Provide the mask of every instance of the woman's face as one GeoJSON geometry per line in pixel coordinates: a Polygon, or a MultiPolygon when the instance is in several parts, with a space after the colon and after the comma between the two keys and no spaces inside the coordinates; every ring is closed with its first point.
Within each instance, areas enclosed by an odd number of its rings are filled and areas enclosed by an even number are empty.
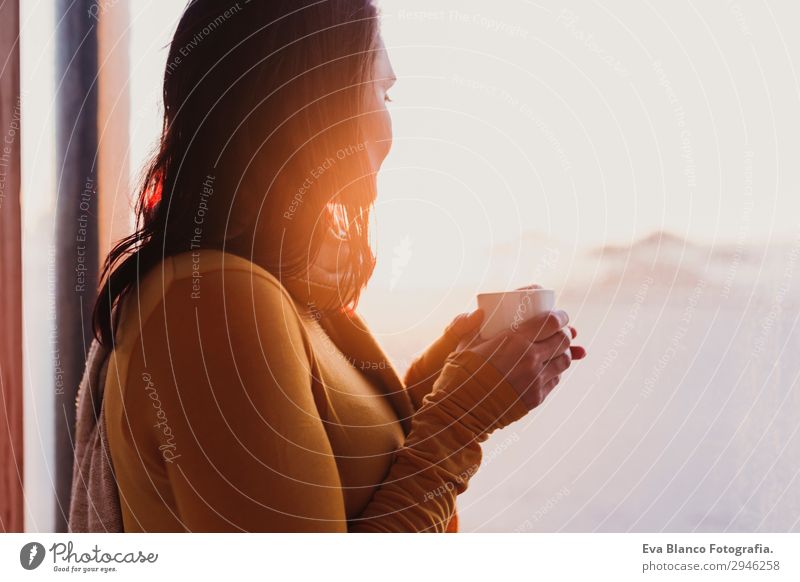
{"type": "Polygon", "coordinates": [[[365,124],[367,147],[373,171],[377,172],[392,146],[392,126],[391,117],[386,105],[390,100],[388,93],[396,81],[396,77],[382,39],[379,37],[379,45],[374,63],[372,90],[369,94],[372,102],[368,105],[365,124]]]}

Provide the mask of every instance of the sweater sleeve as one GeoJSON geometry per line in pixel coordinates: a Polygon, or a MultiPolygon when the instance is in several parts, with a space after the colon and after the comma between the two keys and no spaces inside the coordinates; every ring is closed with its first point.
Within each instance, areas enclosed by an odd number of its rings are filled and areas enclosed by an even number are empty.
{"type": "Polygon", "coordinates": [[[398,452],[389,474],[363,513],[351,527],[351,531],[376,532],[444,532],[455,509],[456,496],[466,490],[469,480],[479,467],[482,455],[480,445],[492,432],[521,418],[528,412],[514,389],[494,367],[475,352],[465,351],[449,355],[431,393],[424,398],[420,409],[413,418],[411,430],[404,445],[398,452]]]}
{"type": "Polygon", "coordinates": [[[415,410],[420,408],[423,400],[433,389],[434,384],[441,373],[447,356],[456,349],[460,339],[452,334],[447,327],[440,337],[432,343],[411,363],[404,376],[404,382],[415,410]]]}
{"type": "Polygon", "coordinates": [[[142,329],[146,369],[165,419],[156,436],[170,442],[169,460],[165,462],[170,488],[184,526],[188,531],[383,531],[388,532],[443,531],[452,515],[457,494],[464,490],[481,457],[479,443],[494,429],[514,421],[526,412],[511,386],[477,354],[466,352],[449,357],[433,388],[412,420],[412,429],[387,475],[360,517],[347,521],[337,463],[312,391],[314,354],[292,301],[275,280],[246,272],[205,273],[196,294],[192,279],[175,280],[164,297],[164,310],[142,329]]]}

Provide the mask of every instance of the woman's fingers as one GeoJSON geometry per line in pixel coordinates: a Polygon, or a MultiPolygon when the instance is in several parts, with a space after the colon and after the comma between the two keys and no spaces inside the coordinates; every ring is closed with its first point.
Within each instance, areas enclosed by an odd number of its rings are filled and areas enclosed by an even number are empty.
{"type": "Polygon", "coordinates": [[[534,388],[535,383],[532,383],[530,388],[521,395],[523,401],[529,409],[533,409],[539,406],[547,397],[557,385],[560,381],[560,376],[553,376],[546,379],[542,377],[539,388],[534,388]]]}
{"type": "Polygon", "coordinates": [[[457,340],[458,344],[456,349],[461,350],[466,348],[479,342],[478,331],[484,316],[483,310],[479,308],[469,313],[463,313],[458,315],[445,330],[445,334],[448,334],[457,340]]]}
{"type": "Polygon", "coordinates": [[[587,353],[585,348],[581,346],[570,346],[570,350],[572,355],[572,360],[580,360],[586,357],[587,353]]]}
{"type": "Polygon", "coordinates": [[[550,369],[551,376],[559,375],[566,371],[570,366],[572,362],[571,351],[567,350],[562,353],[549,360],[545,366],[550,369]]]}
{"type": "MultiPolygon", "coordinates": [[[[554,310],[537,315],[504,332],[489,339],[478,342],[469,348],[486,358],[499,370],[508,376],[510,383],[521,396],[526,405],[531,409],[539,405],[549,393],[560,381],[561,376],[571,365],[572,361],[586,358],[586,351],[584,347],[571,345],[573,340],[577,335],[577,330],[569,324],[569,316],[562,310],[554,310]]],[[[484,314],[464,314],[468,318],[479,318],[484,314]]]]}
{"type": "Polygon", "coordinates": [[[546,386],[553,380],[558,378],[570,367],[572,359],[568,349],[566,351],[546,362],[539,373],[541,385],[546,386]]]}
{"type": "Polygon", "coordinates": [[[560,381],[560,376],[556,376],[544,384],[543,389],[544,397],[547,397],[551,391],[555,388],[560,381]]]}
{"type": "Polygon", "coordinates": [[[579,346],[570,346],[568,349],[547,361],[542,371],[542,379],[546,384],[555,378],[559,378],[571,365],[572,361],[576,359],[582,359],[586,354],[585,350],[579,346]]]}
{"type": "Polygon", "coordinates": [[[534,350],[538,361],[542,363],[548,361],[569,349],[571,339],[568,332],[564,329],[560,329],[554,334],[544,340],[532,343],[530,348],[534,350]]]}
{"type": "Polygon", "coordinates": [[[543,313],[521,323],[515,333],[520,333],[526,335],[530,341],[534,342],[543,340],[553,335],[566,326],[569,321],[569,316],[564,310],[556,310],[543,313]]]}
{"type": "Polygon", "coordinates": [[[453,335],[460,338],[473,331],[479,326],[483,318],[483,311],[479,308],[469,313],[463,313],[456,316],[448,327],[447,330],[453,335]]]}
{"type": "Polygon", "coordinates": [[[484,315],[482,308],[478,308],[467,314],[466,318],[467,324],[462,324],[469,328],[468,331],[475,329],[483,321],[484,315]]]}
{"type": "Polygon", "coordinates": [[[542,286],[537,284],[533,284],[518,288],[517,287],[516,291],[521,291],[529,289],[542,289],[542,286]]]}

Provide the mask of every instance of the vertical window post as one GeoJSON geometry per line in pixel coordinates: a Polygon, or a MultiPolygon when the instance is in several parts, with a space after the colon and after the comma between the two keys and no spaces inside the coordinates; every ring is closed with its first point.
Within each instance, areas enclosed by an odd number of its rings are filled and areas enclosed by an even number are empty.
{"type": "Polygon", "coordinates": [[[19,0],[0,2],[0,133],[0,238],[0,532],[22,532],[24,527],[23,497],[22,402],[23,396],[22,373],[22,329],[20,176],[21,124],[19,49],[19,0]]]}
{"type": "Polygon", "coordinates": [[[57,195],[55,241],[56,253],[56,361],[60,369],[55,385],[55,484],[57,497],[55,531],[66,531],[71,489],[75,417],[75,399],[92,336],[91,317],[96,292],[98,267],[98,237],[97,168],[98,158],[97,103],[98,85],[97,2],[92,0],[56,0],[56,163],[57,195]]]}

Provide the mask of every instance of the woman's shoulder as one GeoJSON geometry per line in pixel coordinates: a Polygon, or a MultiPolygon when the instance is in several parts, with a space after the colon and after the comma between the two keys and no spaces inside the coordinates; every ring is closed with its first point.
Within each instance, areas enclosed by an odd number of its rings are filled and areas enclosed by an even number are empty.
{"type": "Polygon", "coordinates": [[[286,287],[270,272],[250,260],[234,254],[213,249],[194,250],[166,257],[143,276],[124,303],[122,320],[129,319],[144,323],[152,314],[162,311],[168,302],[172,311],[181,305],[212,310],[221,307],[218,303],[256,301],[263,307],[273,305],[284,313],[288,311],[300,316],[293,299],[286,287]]]}
{"type": "Polygon", "coordinates": [[[179,292],[188,299],[198,301],[203,298],[203,291],[211,292],[206,295],[216,295],[217,291],[236,294],[240,291],[261,296],[267,295],[272,297],[292,300],[291,294],[276,276],[254,262],[233,253],[212,249],[202,249],[194,251],[188,251],[167,257],[147,273],[138,285],[140,300],[150,298],[143,303],[159,302],[169,295],[179,292]]]}
{"type": "Polygon", "coordinates": [[[212,249],[201,249],[194,251],[188,251],[169,257],[164,261],[170,263],[167,267],[172,281],[209,278],[216,280],[232,279],[234,283],[249,279],[257,279],[267,282],[279,292],[288,293],[277,277],[264,268],[249,260],[233,253],[212,249]]]}

